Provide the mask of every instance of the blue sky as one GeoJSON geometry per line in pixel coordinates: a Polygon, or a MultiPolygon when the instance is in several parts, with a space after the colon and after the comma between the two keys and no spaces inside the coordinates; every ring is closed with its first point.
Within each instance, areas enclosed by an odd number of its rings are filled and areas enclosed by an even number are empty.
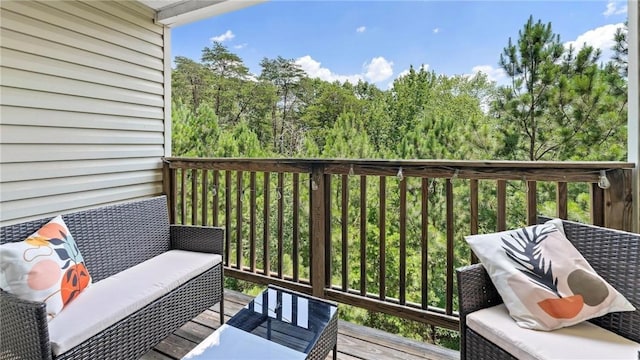
{"type": "Polygon", "coordinates": [[[560,35],[562,42],[588,43],[604,50],[603,59],[610,57],[613,33],[626,19],[626,1],[384,1],[287,1],[275,0],[172,29],[172,56],[183,56],[199,61],[202,49],[216,39],[241,57],[252,73],[259,74],[261,59],[281,56],[295,60],[311,76],[326,80],[355,81],[362,79],[385,88],[412,65],[416,68],[424,64],[428,69],[448,75],[473,73],[481,70],[498,82],[504,81],[504,75],[498,68],[498,58],[510,36],[515,40],[530,15],[546,23],[551,21],[553,30],[560,35]]]}

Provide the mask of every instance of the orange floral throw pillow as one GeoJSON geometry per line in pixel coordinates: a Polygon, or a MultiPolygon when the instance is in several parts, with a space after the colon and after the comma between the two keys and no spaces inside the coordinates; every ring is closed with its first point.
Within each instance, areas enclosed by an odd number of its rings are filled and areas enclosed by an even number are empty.
{"type": "Polygon", "coordinates": [[[633,305],[601,277],[596,272],[560,230],[561,222],[553,221],[545,224],[492,234],[466,236],[466,240],[485,268],[497,290],[501,296],[511,316],[520,327],[539,330],[552,330],[573,325],[586,320],[604,315],[610,312],[627,311],[635,311],[633,305]]]}
{"type": "Polygon", "coordinates": [[[46,303],[46,309],[49,321],[56,316],[63,308],[80,294],[92,281],[81,254],[75,241],[61,216],[57,216],[25,240],[21,242],[7,243],[0,246],[0,287],[5,291],[25,300],[37,301],[46,303]]]}

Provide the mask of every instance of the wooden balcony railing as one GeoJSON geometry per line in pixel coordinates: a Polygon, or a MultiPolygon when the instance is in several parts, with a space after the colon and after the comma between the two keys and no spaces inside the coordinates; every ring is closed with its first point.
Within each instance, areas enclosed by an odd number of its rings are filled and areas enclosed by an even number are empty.
{"type": "Polygon", "coordinates": [[[576,219],[614,228],[631,229],[631,170],[634,164],[613,162],[396,161],[368,160],[247,159],[205,159],[165,158],[164,185],[170,205],[172,221],[184,224],[222,226],[226,228],[225,251],[225,275],[261,284],[272,283],[301,292],[453,330],[458,330],[457,301],[454,291],[454,268],[475,261],[464,242],[463,235],[500,230],[535,223],[537,214],[576,219]],[[597,185],[603,169],[611,186],[605,190],[597,185]]]}

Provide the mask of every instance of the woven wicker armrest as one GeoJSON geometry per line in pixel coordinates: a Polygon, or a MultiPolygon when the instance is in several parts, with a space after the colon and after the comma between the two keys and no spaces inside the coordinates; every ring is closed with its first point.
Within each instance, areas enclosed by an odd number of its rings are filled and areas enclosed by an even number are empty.
{"type": "Polygon", "coordinates": [[[48,327],[45,303],[22,300],[0,289],[0,358],[5,359],[51,359],[52,355],[49,339],[48,331],[48,327]]]}
{"type": "Polygon", "coordinates": [[[484,267],[480,264],[476,264],[457,269],[460,315],[463,317],[472,312],[500,304],[503,302],[495,287],[491,281],[484,267]]]}
{"type": "Polygon", "coordinates": [[[224,229],[219,227],[191,226],[181,225],[170,225],[171,248],[173,249],[193,251],[220,254],[223,255],[224,229]]]}
{"type": "MultiPolygon", "coordinates": [[[[467,337],[466,316],[475,311],[497,305],[503,302],[495,287],[491,281],[484,267],[480,264],[476,264],[456,269],[459,300],[460,328],[460,349],[461,359],[468,359],[467,347],[472,351],[476,351],[467,342],[467,337]]],[[[491,356],[486,358],[492,358],[491,356]]]]}

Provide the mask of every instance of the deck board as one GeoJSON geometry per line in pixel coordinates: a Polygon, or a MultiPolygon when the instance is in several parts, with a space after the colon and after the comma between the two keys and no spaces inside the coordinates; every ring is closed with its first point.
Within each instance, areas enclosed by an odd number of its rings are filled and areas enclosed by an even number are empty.
{"type": "MultiPolygon", "coordinates": [[[[459,352],[430,344],[401,337],[397,335],[340,320],[338,326],[338,360],[385,360],[389,359],[408,360],[448,360],[459,359],[459,352]]],[[[144,355],[142,360],[170,360],[179,359],[213,332],[219,325],[219,306],[217,305],[202,313],[159,343],[155,348],[144,355]]],[[[230,290],[225,290],[225,316],[227,320],[246,305],[252,298],[244,294],[230,290]]],[[[331,354],[326,358],[331,360],[331,354]]]]}

